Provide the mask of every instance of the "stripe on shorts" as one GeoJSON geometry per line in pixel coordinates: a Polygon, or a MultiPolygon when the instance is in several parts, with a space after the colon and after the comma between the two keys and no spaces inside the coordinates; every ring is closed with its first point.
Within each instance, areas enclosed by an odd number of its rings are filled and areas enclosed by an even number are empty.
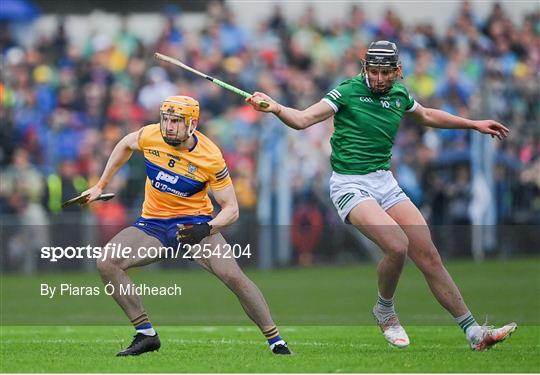
{"type": "Polygon", "coordinates": [[[345,206],[355,195],[354,193],[348,193],[344,195],[337,200],[337,204],[340,209],[343,209],[345,206]]]}

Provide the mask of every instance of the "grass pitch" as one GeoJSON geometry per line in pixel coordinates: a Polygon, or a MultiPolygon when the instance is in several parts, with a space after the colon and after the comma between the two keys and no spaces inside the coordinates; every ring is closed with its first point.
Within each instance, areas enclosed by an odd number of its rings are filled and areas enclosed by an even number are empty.
{"type": "Polygon", "coordinates": [[[428,372],[540,372],[540,262],[538,257],[505,262],[491,261],[480,264],[453,261],[447,265],[477,319],[481,321],[488,313],[490,323],[499,325],[515,320],[520,326],[512,337],[487,352],[472,352],[452,318],[441,308],[430,294],[421,274],[409,264],[402,277],[397,297],[398,311],[411,339],[411,346],[401,350],[388,346],[369,315],[376,295],[376,278],[374,265],[279,270],[270,272],[248,271],[249,275],[260,287],[267,298],[282,335],[296,354],[291,357],[272,356],[261,334],[247,319],[233,295],[206,272],[179,270],[134,272],[134,281],[163,286],[177,279],[185,292],[179,297],[143,297],[145,306],[162,339],[162,350],[132,358],[115,358],[116,352],[130,343],[133,331],[112,299],[108,296],[48,298],[39,295],[39,283],[67,282],[77,285],[101,285],[96,273],[41,274],[33,276],[1,275],[0,371],[5,372],[141,372],[428,372]]]}
{"type": "Polygon", "coordinates": [[[305,326],[285,327],[281,329],[295,355],[290,357],[274,356],[270,353],[259,332],[253,327],[210,326],[206,327],[159,327],[162,345],[160,352],[148,353],[138,357],[122,358],[113,357],[117,350],[129,343],[129,335],[133,333],[128,327],[4,327],[2,334],[2,372],[98,372],[102,373],[119,372],[125,373],[180,372],[250,372],[254,373],[267,372],[369,372],[536,372],[540,371],[539,327],[521,327],[506,341],[487,352],[473,352],[469,350],[461,333],[454,327],[407,327],[412,343],[410,347],[405,349],[391,348],[384,340],[377,327],[309,327],[305,326]]]}

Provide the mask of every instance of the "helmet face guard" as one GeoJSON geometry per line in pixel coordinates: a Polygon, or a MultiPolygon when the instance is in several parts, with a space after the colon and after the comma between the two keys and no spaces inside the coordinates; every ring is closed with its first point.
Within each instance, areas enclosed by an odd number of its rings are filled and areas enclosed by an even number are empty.
{"type": "Polygon", "coordinates": [[[168,144],[172,146],[177,146],[186,141],[192,136],[196,129],[199,117],[199,103],[193,98],[185,96],[170,96],[162,104],[160,108],[160,129],[163,140],[168,144]],[[168,131],[168,124],[171,120],[176,123],[176,131],[174,135],[168,131]],[[181,131],[183,126],[185,126],[185,130],[183,132],[181,131]]]}
{"type": "Polygon", "coordinates": [[[173,113],[169,113],[160,111],[160,128],[162,137],[164,141],[168,144],[172,146],[177,146],[188,139],[193,133],[193,131],[190,120],[188,121],[182,116],[173,113]],[[173,134],[169,131],[168,122],[170,121],[176,124],[175,129],[175,133],[173,134]],[[181,130],[184,123],[185,125],[185,130],[182,132],[181,130]]]}
{"type": "Polygon", "coordinates": [[[366,82],[371,91],[376,94],[385,94],[392,88],[395,78],[391,81],[389,85],[383,89],[373,87],[368,78],[368,73],[367,71],[369,67],[386,68],[391,68],[397,71],[401,68],[401,64],[399,60],[399,52],[395,43],[387,41],[377,41],[370,44],[366,53],[366,58],[363,62],[363,72],[366,76],[366,82]]]}

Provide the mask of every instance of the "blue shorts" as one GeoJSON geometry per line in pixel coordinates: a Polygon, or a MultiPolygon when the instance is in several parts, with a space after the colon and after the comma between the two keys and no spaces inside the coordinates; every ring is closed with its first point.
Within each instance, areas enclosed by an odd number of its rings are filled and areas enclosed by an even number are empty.
{"type": "Polygon", "coordinates": [[[147,234],[157,239],[166,247],[178,248],[178,241],[176,240],[177,224],[195,224],[204,223],[212,220],[212,216],[201,215],[203,216],[184,216],[167,219],[147,218],[139,217],[132,225],[132,226],[141,230],[147,234]]]}

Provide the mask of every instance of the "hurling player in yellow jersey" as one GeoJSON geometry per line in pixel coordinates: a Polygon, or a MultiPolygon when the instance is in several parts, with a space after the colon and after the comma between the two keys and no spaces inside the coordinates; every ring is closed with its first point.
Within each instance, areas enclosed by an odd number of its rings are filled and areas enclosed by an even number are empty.
{"type": "MultiPolygon", "coordinates": [[[[160,123],[146,126],[138,131],[126,135],[115,147],[97,184],[88,190],[89,196],[87,203],[93,201],[100,195],[119,168],[128,161],[134,151],[143,151],[147,176],[142,214],[133,225],[121,231],[109,242],[134,249],[167,247],[184,249],[195,244],[207,245],[209,249],[225,248],[226,242],[219,230],[236,221],[239,214],[238,206],[232,182],[219,148],[200,132],[196,131],[199,117],[199,102],[187,96],[170,96],[162,104],[160,110],[160,123]],[[222,209],[212,218],[213,207],[208,195],[208,187],[212,190],[214,198],[222,209]]],[[[137,330],[131,345],[116,355],[121,356],[136,355],[160,349],[160,340],[143,308],[140,296],[119,294],[120,286],[134,284],[125,271],[130,268],[142,266],[156,261],[160,258],[149,258],[135,251],[127,257],[110,257],[98,260],[97,267],[105,284],[111,283],[115,288],[113,296],[137,330]]],[[[268,306],[260,290],[240,269],[234,257],[227,257],[219,251],[194,260],[216,276],[235,293],[248,316],[256,323],[267,339],[272,352],[276,354],[291,354],[272,319],[268,306]]]]}

